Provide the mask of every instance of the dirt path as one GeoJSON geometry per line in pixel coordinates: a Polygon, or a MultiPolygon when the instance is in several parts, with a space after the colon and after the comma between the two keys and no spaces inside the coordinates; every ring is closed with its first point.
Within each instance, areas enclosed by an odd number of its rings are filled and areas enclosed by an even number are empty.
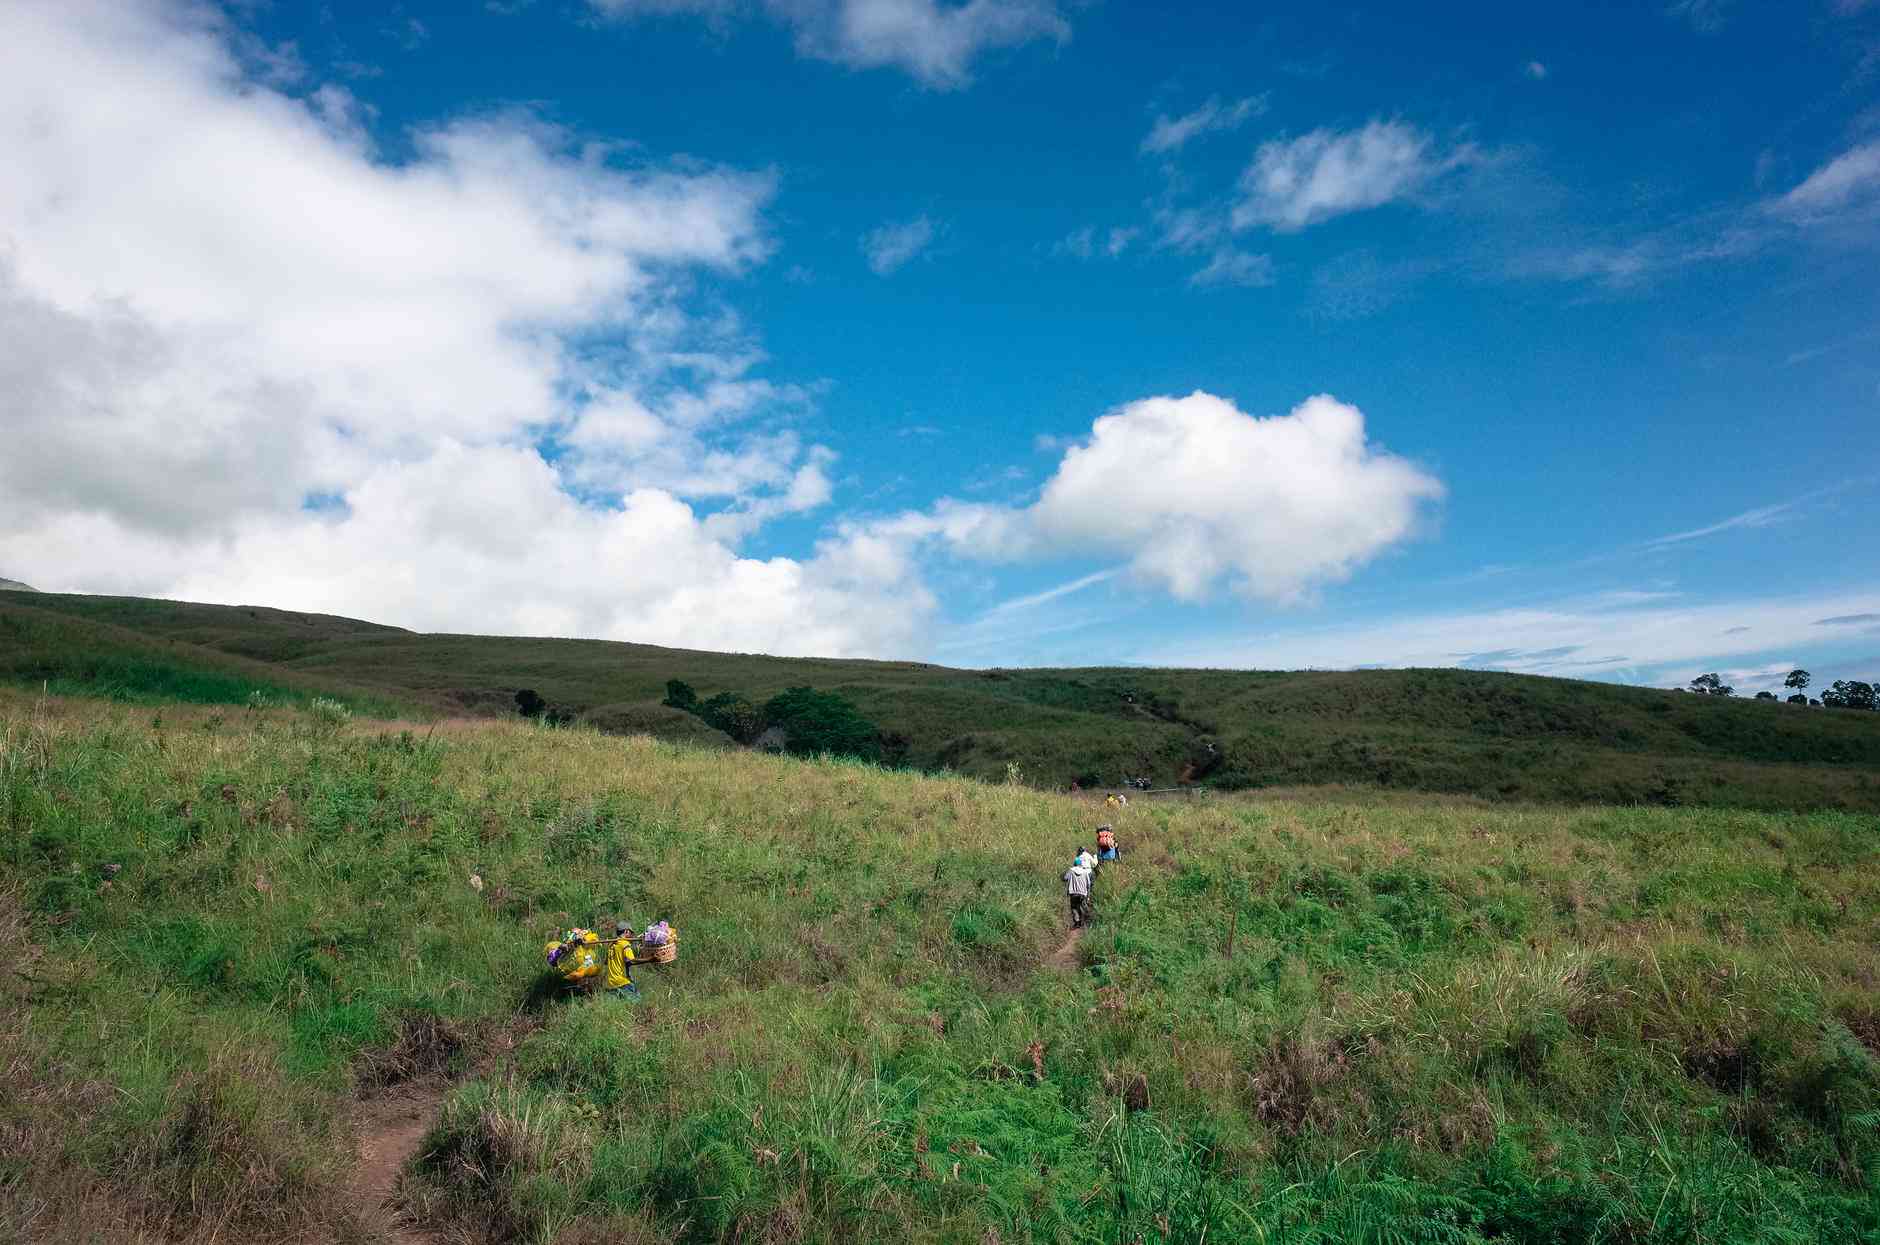
{"type": "Polygon", "coordinates": [[[416,1152],[437,1116],[445,1092],[441,1085],[415,1084],[404,1086],[361,1104],[353,1118],[360,1139],[355,1165],[347,1190],[360,1221],[393,1245],[429,1245],[434,1238],[399,1220],[391,1203],[400,1174],[416,1152]]]}
{"type": "Polygon", "coordinates": [[[1076,968],[1078,964],[1076,950],[1085,932],[1084,926],[1068,930],[1066,939],[1058,949],[1045,959],[1044,963],[1047,968],[1068,970],[1076,968]]]}

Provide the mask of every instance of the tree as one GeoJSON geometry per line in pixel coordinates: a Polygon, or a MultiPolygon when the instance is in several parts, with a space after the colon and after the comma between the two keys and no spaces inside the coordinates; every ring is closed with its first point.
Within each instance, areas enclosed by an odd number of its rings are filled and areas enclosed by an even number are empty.
{"type": "Polygon", "coordinates": [[[1765,690],[1757,692],[1754,699],[1758,700],[1775,701],[1777,698],[1773,692],[1765,690]]]}
{"type": "Polygon", "coordinates": [[[1731,696],[1734,692],[1733,687],[1723,684],[1719,675],[1713,672],[1700,675],[1693,679],[1690,684],[1692,691],[1700,695],[1721,696],[1731,696]]]}
{"type": "Polygon", "coordinates": [[[878,762],[882,752],[880,731],[841,695],[804,686],[789,689],[770,700],[764,707],[764,720],[767,725],[781,728],[787,734],[787,750],[798,755],[836,754],[878,762]]]}
{"type": "Polygon", "coordinates": [[[697,712],[698,704],[697,692],[688,684],[676,678],[666,682],[666,696],[662,704],[690,712],[697,712]]]}
{"type": "Polygon", "coordinates": [[[531,718],[540,718],[548,707],[547,703],[534,689],[521,689],[516,693],[515,701],[520,715],[531,718]]]}
{"type": "Polygon", "coordinates": [[[740,694],[732,692],[722,692],[699,704],[695,712],[709,724],[742,744],[750,744],[764,729],[764,721],[756,706],[740,694]]]}
{"type": "Polygon", "coordinates": [[[1821,704],[1831,707],[1871,710],[1876,708],[1876,695],[1874,687],[1866,682],[1837,680],[1821,697],[1821,704]]]}
{"type": "Polygon", "coordinates": [[[1787,698],[1787,703],[1793,705],[1807,705],[1809,698],[1804,694],[1799,692],[1792,695],[1787,698]]]}
{"type": "Polygon", "coordinates": [[[1806,670],[1797,668],[1789,672],[1784,681],[1784,686],[1798,693],[1803,692],[1811,681],[1812,675],[1806,670]]]}

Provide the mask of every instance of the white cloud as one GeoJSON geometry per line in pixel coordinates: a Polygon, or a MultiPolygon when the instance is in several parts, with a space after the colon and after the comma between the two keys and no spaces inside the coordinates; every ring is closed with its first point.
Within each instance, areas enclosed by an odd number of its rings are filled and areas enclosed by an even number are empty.
{"type": "Polygon", "coordinates": [[[1538,61],[1529,61],[1525,67],[1524,71],[1530,78],[1538,81],[1546,79],[1549,72],[1546,65],[1538,61]]]}
{"type": "Polygon", "coordinates": [[[1095,253],[1097,244],[1095,226],[1086,226],[1074,231],[1054,245],[1053,253],[1067,255],[1080,259],[1090,259],[1095,253]]]}
{"type": "Polygon", "coordinates": [[[1377,207],[1412,195],[1439,176],[1473,160],[1476,152],[1467,146],[1445,153],[1437,152],[1435,141],[1427,134],[1400,121],[1372,121],[1361,129],[1339,133],[1322,128],[1292,140],[1264,142],[1240,179],[1240,199],[1233,207],[1232,222],[1236,230],[1261,225],[1291,231],[1346,213],[1377,207]]]}
{"type": "MultiPolygon", "coordinates": [[[[931,88],[952,89],[968,84],[972,62],[984,51],[1044,39],[1061,42],[1069,38],[1071,28],[1049,0],[969,0],[961,5],[939,0],[761,0],[764,11],[793,30],[798,54],[861,68],[898,67],[931,88]]],[[[743,0],[590,0],[594,8],[608,16],[625,18],[655,15],[694,14],[719,23],[752,7],[743,0]]]]}
{"type": "Polygon", "coordinates": [[[1800,503],[1790,502],[1755,508],[1705,526],[1660,537],[1647,542],[1645,548],[1658,548],[1686,542],[1725,531],[1743,528],[1760,528],[1795,518],[1794,510],[1800,503]]]}
{"type": "Polygon", "coordinates": [[[906,222],[882,225],[866,234],[861,241],[861,248],[872,271],[881,276],[890,275],[914,259],[930,245],[936,234],[935,224],[924,215],[906,222]]]}
{"type": "Polygon", "coordinates": [[[1815,171],[1800,184],[1776,201],[1771,207],[1781,214],[1804,222],[1830,216],[1839,212],[1880,203],[1880,139],[1854,147],[1815,171]]]}
{"type": "Polygon", "coordinates": [[[1179,149],[1193,139],[1207,133],[1230,132],[1238,128],[1251,118],[1261,115],[1267,110],[1267,96],[1263,94],[1226,103],[1214,96],[1195,111],[1173,118],[1163,114],[1158,115],[1148,135],[1143,139],[1140,150],[1146,154],[1162,154],[1179,149]]]}
{"type": "Polygon", "coordinates": [[[1137,228],[1115,227],[1102,231],[1094,226],[1085,226],[1073,231],[1053,245],[1052,254],[1087,260],[1100,254],[1109,258],[1117,258],[1128,248],[1141,231],[1137,228]]]}
{"type": "Polygon", "coordinates": [[[1301,602],[1323,585],[1337,582],[1414,532],[1426,506],[1444,495],[1441,483],[1408,461],[1367,442],[1362,412],[1327,396],[1312,397],[1286,415],[1255,419],[1220,397],[1198,392],[1182,398],[1159,397],[1133,402],[1094,421],[1088,440],[1069,447],[1033,505],[1015,508],[944,501],[929,512],[912,512],[845,530],[850,542],[904,551],[921,542],[937,542],[959,555],[997,561],[1048,558],[1121,558],[1131,579],[1186,601],[1202,600],[1221,585],[1248,599],[1301,602]]]}
{"type": "Polygon", "coordinates": [[[751,376],[758,357],[728,317],[695,318],[681,303],[694,268],[734,273],[767,254],[761,214],[773,188],[769,175],[617,159],[527,115],[484,116],[414,130],[412,157],[398,163],[376,152],[350,96],[326,86],[297,99],[258,82],[233,49],[239,36],[208,10],[154,1],[38,0],[0,7],[0,360],[0,560],[47,589],[137,592],[330,610],[412,625],[508,632],[545,630],[797,652],[904,653],[933,604],[906,564],[861,563],[836,539],[805,560],[742,558],[734,542],[767,519],[825,503],[831,454],[774,422],[808,400],[802,391],[751,376]],[[692,508],[702,498],[725,504],[715,517],[692,508]]]}
{"type": "Polygon", "coordinates": [[[1677,684],[1736,659],[1762,654],[1782,655],[1766,669],[1790,670],[1804,646],[1821,644],[1823,637],[1812,625],[1827,610],[1880,610],[1880,594],[1869,593],[1833,598],[1752,599],[1694,604],[1668,602],[1654,593],[1644,602],[1596,598],[1569,600],[1543,607],[1396,616],[1355,624],[1230,638],[1166,647],[1141,654],[1150,663],[1290,669],[1321,668],[1460,666],[1572,677],[1611,677],[1677,684]]]}
{"type": "Polygon", "coordinates": [[[1274,281],[1272,260],[1269,255],[1247,253],[1231,247],[1220,247],[1213,253],[1208,264],[1190,276],[1189,284],[1196,286],[1224,286],[1261,287],[1271,285],[1274,281]]]}

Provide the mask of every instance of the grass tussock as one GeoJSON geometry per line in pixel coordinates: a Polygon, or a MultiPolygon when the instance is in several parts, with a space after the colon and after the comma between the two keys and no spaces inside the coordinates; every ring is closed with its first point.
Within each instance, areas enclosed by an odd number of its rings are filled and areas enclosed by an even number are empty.
{"type": "Polygon", "coordinates": [[[219,719],[214,711],[14,700],[0,729],[0,937],[9,961],[0,1038],[0,1237],[115,1241],[357,1239],[360,1208],[348,1203],[349,1105],[359,1094],[447,1076],[454,1084],[400,1191],[406,1212],[462,1241],[1193,1241],[1700,1242],[1880,1239],[1880,976],[1880,839],[1871,815],[1652,808],[1495,808],[1469,802],[1248,797],[1128,810],[1118,821],[1127,859],[1100,880],[1096,923],[1065,966],[1059,873],[1092,824],[1087,805],[1027,789],[503,724],[410,730],[311,709],[219,719]],[[542,975],[540,944],[553,927],[666,916],[683,932],[678,965],[640,970],[641,1002],[560,999],[542,975]]]}

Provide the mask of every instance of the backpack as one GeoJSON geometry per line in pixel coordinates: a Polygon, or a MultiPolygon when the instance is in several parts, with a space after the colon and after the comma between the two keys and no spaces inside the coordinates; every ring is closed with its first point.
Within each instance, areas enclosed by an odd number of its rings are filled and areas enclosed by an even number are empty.
{"type": "Polygon", "coordinates": [[[1115,836],[1113,831],[1108,829],[1099,829],[1096,835],[1097,846],[1101,849],[1109,849],[1115,847],[1115,836]]]}

